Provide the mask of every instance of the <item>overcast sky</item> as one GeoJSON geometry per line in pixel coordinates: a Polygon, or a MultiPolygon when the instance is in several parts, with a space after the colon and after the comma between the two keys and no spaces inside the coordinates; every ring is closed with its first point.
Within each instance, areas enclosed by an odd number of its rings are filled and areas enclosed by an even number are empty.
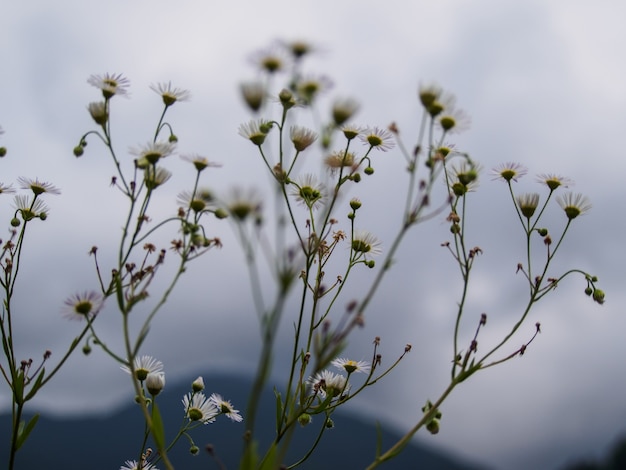
{"type": "MultiPolygon", "coordinates": [[[[4,78],[0,90],[0,124],[5,132],[0,141],[10,152],[2,164],[2,182],[10,183],[20,176],[38,177],[62,188],[62,195],[48,198],[51,214],[45,223],[34,224],[17,293],[23,309],[17,322],[21,356],[37,358],[47,348],[59,354],[79,330],[59,314],[64,298],[77,291],[98,287],[88,253],[92,244],[111,256],[124,212],[122,197],[107,186],[114,171],[104,149],[93,139],[79,161],[70,153],[82,134],[93,127],[85,106],[100,95],[85,82],[92,73],[123,73],[132,80],[131,100],[116,99],[112,117],[119,152],[150,140],[162,104],[148,85],[165,80],[192,91],[192,101],[175,105],[170,116],[180,140],[180,153],[198,152],[224,165],[206,175],[205,183],[219,191],[243,183],[268,188],[263,166],[252,145],[236,134],[240,123],[250,119],[238,95],[239,82],[255,77],[249,54],[281,38],[309,40],[321,50],[311,63],[311,71],[330,75],[335,85],[327,97],[354,96],[362,106],[357,123],[384,126],[395,120],[405,136],[417,128],[417,84],[436,82],[457,95],[458,104],[472,116],[471,129],[454,140],[486,169],[473,204],[471,243],[485,250],[476,267],[469,312],[489,314],[484,341],[496,341],[516,320],[525,289],[514,268],[523,259],[524,239],[503,183],[491,180],[487,171],[501,162],[518,161],[530,169],[518,185],[526,191],[542,191],[533,175],[553,172],[575,180],[574,190],[590,197],[594,208],[574,223],[557,264],[559,269],[580,268],[598,275],[608,300],[601,308],[583,295],[584,281],[572,277],[536,307],[525,333],[532,333],[534,321],[541,321],[542,332],[524,357],[479,374],[462,384],[445,404],[441,433],[435,437],[424,434],[419,439],[501,469],[556,468],[571,459],[602,454],[626,428],[625,305],[624,195],[622,179],[626,169],[621,138],[626,117],[625,4],[616,0],[589,2],[570,0],[400,2],[346,1],[174,2],[147,0],[96,2],[62,0],[13,2],[5,6],[0,29],[0,56],[4,78]]],[[[366,328],[355,335],[349,350],[356,360],[369,358],[372,337],[383,337],[383,357],[389,362],[409,342],[415,349],[393,375],[351,408],[406,429],[414,423],[426,398],[437,398],[449,377],[451,334],[460,284],[454,264],[439,244],[449,238],[445,222],[436,219],[412,232],[380,294],[369,310],[366,328]]],[[[256,362],[258,336],[243,261],[227,222],[213,227],[226,246],[192,266],[154,325],[144,351],[163,360],[169,379],[189,378],[197,369],[250,371],[256,362]]],[[[57,413],[104,412],[130,396],[128,378],[103,354],[96,351],[89,357],[77,355],[44,392],[38,406],[57,413]]],[[[375,155],[376,176],[353,191],[362,199],[374,226],[367,227],[389,245],[400,213],[396,187],[404,174],[400,153],[375,155]]],[[[186,163],[170,162],[176,176],[162,189],[172,203],[162,207],[164,215],[176,209],[176,195],[194,175],[186,163]]],[[[118,344],[119,319],[107,308],[97,322],[111,345],[118,344]]],[[[551,229],[556,231],[566,223],[561,210],[551,212],[551,229]]],[[[2,217],[11,217],[11,200],[3,196],[2,217]]],[[[0,406],[8,406],[6,387],[0,389],[0,406]]],[[[207,375],[208,388],[218,390],[207,375]]]]}

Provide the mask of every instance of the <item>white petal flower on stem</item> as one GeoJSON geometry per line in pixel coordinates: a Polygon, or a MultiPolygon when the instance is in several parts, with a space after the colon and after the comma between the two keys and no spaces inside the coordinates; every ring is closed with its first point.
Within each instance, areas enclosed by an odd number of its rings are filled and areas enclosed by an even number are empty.
{"type": "Polygon", "coordinates": [[[153,165],[157,163],[161,158],[165,158],[173,153],[175,149],[175,144],[168,142],[148,142],[147,144],[141,147],[134,147],[130,149],[130,153],[138,157],[138,165],[143,168],[142,164],[144,161],[153,165]]]}
{"type": "Polygon", "coordinates": [[[356,230],[353,235],[351,246],[353,251],[374,256],[378,255],[382,252],[381,248],[381,244],[377,237],[367,231],[363,230],[356,230]]]}
{"type": "MultiPolygon", "coordinates": [[[[152,373],[153,374],[159,373],[163,371],[163,363],[148,355],[143,355],[139,357],[136,357],[134,361],[135,375],[138,380],[142,381],[146,380],[147,376],[152,373]]],[[[130,374],[131,372],[130,368],[123,364],[120,368],[124,371],[130,374]]]]}
{"type": "Polygon", "coordinates": [[[357,372],[366,373],[370,372],[370,364],[365,361],[356,361],[345,358],[337,358],[330,363],[341,370],[344,370],[349,373],[357,372]]]}
{"type": "Polygon", "coordinates": [[[310,377],[306,382],[313,388],[313,393],[319,395],[323,400],[328,395],[335,397],[339,395],[344,395],[350,390],[350,385],[344,376],[328,370],[324,370],[317,373],[314,377],[310,377]]]}
{"type": "Polygon", "coordinates": [[[173,88],[171,82],[164,83],[166,82],[155,84],[150,85],[150,88],[162,97],[163,101],[166,106],[170,106],[179,101],[188,101],[191,95],[189,90],[177,88],[173,88]]]}
{"type": "MultiPolygon", "coordinates": [[[[119,470],[138,470],[138,464],[136,460],[127,460],[124,465],[121,466],[119,470]]],[[[141,465],[142,470],[159,470],[154,465],[143,461],[142,466],[141,465]]]]}
{"type": "Polygon", "coordinates": [[[234,409],[234,408],[231,402],[223,399],[221,395],[214,393],[208,399],[216,406],[220,413],[226,415],[230,419],[235,422],[241,422],[243,419],[238,410],[234,409]]]}
{"type": "Polygon", "coordinates": [[[63,316],[71,320],[81,320],[90,319],[96,316],[101,309],[104,303],[104,297],[100,294],[94,291],[85,291],[85,292],[73,295],[64,302],[65,306],[63,309],[63,316]]]}
{"type": "Polygon", "coordinates": [[[102,75],[91,75],[87,81],[93,86],[101,90],[105,99],[108,99],[115,95],[127,96],[130,83],[130,81],[121,74],[111,74],[107,73],[102,75]]]}
{"type": "Polygon", "coordinates": [[[37,196],[44,193],[58,195],[62,192],[60,190],[50,183],[41,181],[37,178],[33,179],[24,177],[19,177],[18,182],[22,189],[29,189],[37,196]]]}
{"type": "Polygon", "coordinates": [[[198,421],[207,424],[215,421],[216,417],[220,414],[220,411],[212,400],[208,399],[203,393],[189,393],[184,396],[182,401],[186,417],[191,421],[198,421]]]}
{"type": "Polygon", "coordinates": [[[369,146],[378,150],[385,151],[392,149],[395,145],[394,139],[392,133],[388,130],[377,127],[371,127],[363,130],[359,137],[359,139],[369,146]]]}

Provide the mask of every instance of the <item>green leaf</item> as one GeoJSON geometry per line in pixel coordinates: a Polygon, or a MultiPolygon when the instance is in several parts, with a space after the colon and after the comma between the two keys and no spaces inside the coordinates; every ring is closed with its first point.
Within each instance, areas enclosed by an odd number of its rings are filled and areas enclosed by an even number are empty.
{"type": "Polygon", "coordinates": [[[16,442],[16,449],[19,449],[24,443],[34,428],[39,418],[39,414],[35,414],[29,421],[25,426],[24,421],[20,422],[20,425],[18,430],[18,434],[16,442]]]}
{"type": "Polygon", "coordinates": [[[240,470],[255,470],[257,467],[259,457],[257,451],[257,442],[253,441],[246,446],[240,465],[240,470]]]}
{"type": "Polygon", "coordinates": [[[164,450],[165,446],[165,442],[164,427],[161,415],[158,408],[156,401],[153,401],[152,408],[152,428],[151,430],[156,444],[159,451],[164,450]]]}
{"type": "Polygon", "coordinates": [[[18,370],[13,383],[14,400],[17,405],[23,405],[24,401],[23,399],[24,387],[24,381],[25,379],[22,371],[18,370]]]}
{"type": "Polygon", "coordinates": [[[282,419],[283,407],[282,398],[280,392],[275,388],[274,387],[274,392],[276,399],[276,429],[277,433],[279,433],[282,425],[282,419]]]}
{"type": "Polygon", "coordinates": [[[43,368],[37,377],[37,378],[30,391],[27,395],[24,401],[27,401],[33,398],[41,386],[41,384],[44,378],[45,374],[45,368],[43,368]]]}
{"type": "Polygon", "coordinates": [[[375,458],[377,458],[381,455],[382,447],[382,428],[380,424],[380,422],[376,421],[375,426],[376,424],[376,435],[377,433],[376,443],[375,458]]]}
{"type": "Polygon", "coordinates": [[[260,465],[259,470],[275,470],[278,466],[276,460],[276,455],[277,447],[275,441],[269,449],[260,465]]]}

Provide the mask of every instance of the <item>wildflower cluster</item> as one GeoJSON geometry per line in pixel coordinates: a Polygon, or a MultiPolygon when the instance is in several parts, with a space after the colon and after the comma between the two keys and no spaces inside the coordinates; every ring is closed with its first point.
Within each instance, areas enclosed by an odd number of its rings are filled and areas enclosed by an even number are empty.
{"type": "MultiPolygon", "coordinates": [[[[436,435],[443,425],[442,404],[458,385],[483,370],[523,355],[542,330],[538,322],[525,334],[532,307],[571,275],[583,276],[585,294],[600,305],[606,301],[596,276],[576,268],[554,274],[554,261],[573,222],[592,208],[584,195],[566,191],[574,182],[552,172],[536,176],[542,190],[517,193],[516,188],[528,171],[521,163],[507,162],[492,169],[492,177],[506,184],[523,236],[525,259],[516,263],[526,295],[522,303],[509,306],[516,318],[507,331],[484,351],[478,346],[487,330],[487,312],[477,316],[466,310],[471,274],[484,249],[470,242],[473,195],[479,188],[482,166],[447,139],[469,128],[470,120],[453,95],[434,84],[419,85],[415,102],[422,116],[414,143],[406,145],[399,126],[355,122],[361,104],[351,96],[332,97],[333,82],[326,75],[307,71],[307,57],[320,49],[304,41],[279,42],[251,56],[256,78],[240,84],[241,99],[253,116],[237,130],[250,151],[257,153],[277,200],[270,206],[261,190],[235,185],[222,195],[200,181],[220,165],[201,153],[183,154],[192,182],[175,193],[176,209],[163,217],[157,209],[168,194],[160,189],[172,180],[171,160],[179,151],[179,138],[166,118],[171,107],[189,100],[191,93],[166,81],[149,86],[160,98],[161,113],[152,136],[122,154],[113,144],[110,113],[118,97],[129,98],[130,81],[120,73],[93,75],[87,80],[101,95],[86,108],[96,128],[81,135],[72,153],[77,157],[84,156],[89,139],[100,141],[113,162],[111,185],[127,203],[115,256],[104,259],[95,244],[90,251],[96,274],[96,286],[82,286],[65,300],[61,314],[81,330],[49,373],[44,366],[53,354],[46,349],[40,362],[16,358],[13,340],[14,290],[27,227],[49,218],[48,197],[61,194],[56,185],[36,178],[18,178],[20,193],[14,196],[9,239],[0,243],[0,284],[5,292],[0,324],[5,356],[0,368],[13,394],[13,425],[10,444],[9,470],[14,468],[15,456],[37,424],[37,415],[27,421],[22,419],[25,406],[57,372],[80,343],[84,355],[96,348],[116,362],[129,377],[145,426],[137,441],[137,452],[119,470],[173,468],[167,452],[184,437],[193,456],[200,451],[189,433],[224,418],[241,425],[244,438],[241,470],[295,468],[308,460],[329,428],[335,427],[336,410],[388,376],[412,349],[412,345],[396,346],[401,352],[383,367],[380,337],[375,338],[367,361],[349,358],[345,351],[355,329],[364,327],[371,304],[393,263],[402,261],[398,250],[413,227],[431,219],[444,220],[450,231],[443,244],[460,275],[463,284],[458,301],[453,303],[449,383],[437,399],[427,400],[415,425],[387,450],[378,447],[368,470],[396,456],[422,427],[436,435]],[[176,405],[182,417],[178,431],[166,433],[160,409],[166,382],[163,362],[141,352],[153,323],[190,263],[223,244],[212,227],[222,219],[230,220],[250,275],[250,289],[262,340],[256,372],[244,413],[218,393],[205,393],[204,378],[198,377],[176,405]],[[375,167],[392,165],[398,158],[406,171],[405,188],[392,188],[405,194],[403,204],[389,209],[399,214],[398,230],[389,240],[369,229],[380,229],[379,221],[369,219],[367,194],[377,179],[375,167]],[[278,333],[285,321],[293,326],[293,337],[288,347],[288,367],[279,374],[283,382],[274,385],[277,418],[268,431],[258,420],[260,398],[272,374],[278,333]],[[318,426],[318,431],[307,452],[294,461],[288,449],[299,427],[318,426]],[[105,309],[117,310],[120,338],[109,345],[100,334],[98,321],[105,309]],[[546,209],[553,199],[566,217],[557,230],[546,209]],[[509,347],[516,333],[528,335],[521,346],[509,347]],[[261,444],[269,434],[272,440],[265,449],[261,444]],[[162,267],[174,257],[173,269],[162,267]]],[[[16,193],[12,186],[0,183],[0,195],[16,193]]],[[[222,468],[212,448],[208,451],[222,468]]],[[[8,150],[0,146],[0,158],[8,150]]]]}

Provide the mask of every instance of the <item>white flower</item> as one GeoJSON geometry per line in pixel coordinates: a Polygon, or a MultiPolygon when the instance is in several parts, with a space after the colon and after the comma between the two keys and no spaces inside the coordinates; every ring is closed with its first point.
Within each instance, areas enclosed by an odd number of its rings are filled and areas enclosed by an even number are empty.
{"type": "MultiPolygon", "coordinates": [[[[138,469],[138,465],[137,461],[133,460],[127,460],[124,465],[121,466],[119,470],[136,470],[138,469]]],[[[158,470],[154,465],[143,461],[142,466],[142,470],[158,470]]]]}
{"type": "Polygon", "coordinates": [[[315,377],[307,379],[307,383],[312,386],[313,392],[323,399],[325,398],[327,394],[333,397],[340,395],[346,395],[350,388],[349,382],[348,384],[346,377],[328,370],[323,370],[315,375],[315,377]]]}
{"type": "Polygon", "coordinates": [[[18,181],[22,189],[29,189],[37,196],[43,193],[47,193],[57,195],[61,193],[61,191],[53,185],[51,183],[39,181],[38,178],[33,179],[24,177],[19,177],[18,181]]]}
{"type": "Polygon", "coordinates": [[[303,151],[311,145],[317,139],[318,135],[313,131],[307,128],[300,126],[292,126],[290,129],[290,138],[294,145],[295,149],[299,152],[303,151]]]}
{"type": "Polygon", "coordinates": [[[372,148],[376,148],[377,150],[386,151],[392,149],[395,145],[393,140],[393,136],[390,131],[376,127],[370,127],[363,130],[359,137],[363,142],[372,148]]]}
{"type": "Polygon", "coordinates": [[[130,153],[138,157],[137,165],[141,168],[147,167],[146,163],[154,165],[162,158],[165,158],[173,153],[175,149],[175,144],[168,142],[149,142],[142,147],[130,149],[130,153]]]}
{"type": "Polygon", "coordinates": [[[107,73],[103,75],[91,75],[87,81],[93,86],[102,90],[103,96],[108,99],[115,95],[126,96],[128,92],[128,88],[131,82],[121,74],[111,74],[107,73]]]}
{"type": "Polygon", "coordinates": [[[96,316],[104,304],[104,299],[102,295],[94,291],[86,291],[82,293],[76,294],[65,300],[64,304],[63,315],[70,320],[79,320],[90,319],[96,316]]]}
{"type": "Polygon", "coordinates": [[[215,421],[216,416],[220,414],[220,411],[212,400],[206,398],[206,396],[202,393],[189,393],[184,396],[182,401],[184,408],[186,417],[191,421],[198,421],[207,424],[215,421]]]}
{"type": "Polygon", "coordinates": [[[203,379],[200,375],[193,383],[192,381],[192,390],[195,392],[199,392],[203,391],[205,387],[203,379]]]}
{"type": "Polygon", "coordinates": [[[171,80],[170,82],[164,83],[166,82],[155,84],[150,85],[150,88],[157,93],[162,96],[163,101],[166,106],[170,106],[179,101],[187,101],[190,97],[190,93],[188,90],[177,88],[172,88],[171,80]]]}
{"type": "MultiPolygon", "coordinates": [[[[149,374],[154,374],[159,373],[163,371],[163,363],[148,355],[143,355],[135,358],[134,362],[135,376],[139,381],[144,381],[149,374]]],[[[130,368],[123,364],[120,368],[126,372],[130,374],[131,372],[130,368]]]]}
{"type": "Polygon", "coordinates": [[[155,396],[159,394],[163,389],[165,385],[165,376],[163,372],[156,373],[149,373],[146,379],[145,384],[148,391],[151,395],[155,396]]]}
{"type": "Polygon", "coordinates": [[[208,398],[216,407],[220,412],[220,413],[225,415],[233,421],[236,422],[241,422],[243,419],[238,410],[234,409],[234,408],[230,401],[224,400],[221,395],[214,393],[208,398]]]}
{"type": "Polygon", "coordinates": [[[368,362],[364,361],[356,361],[345,358],[337,358],[330,363],[339,369],[347,371],[350,374],[354,372],[368,373],[370,370],[370,366],[368,362]]]}
{"type": "Polygon", "coordinates": [[[382,251],[381,248],[381,244],[377,237],[367,231],[363,230],[356,230],[353,235],[351,246],[353,251],[357,253],[367,254],[373,256],[379,255],[382,251]]]}

